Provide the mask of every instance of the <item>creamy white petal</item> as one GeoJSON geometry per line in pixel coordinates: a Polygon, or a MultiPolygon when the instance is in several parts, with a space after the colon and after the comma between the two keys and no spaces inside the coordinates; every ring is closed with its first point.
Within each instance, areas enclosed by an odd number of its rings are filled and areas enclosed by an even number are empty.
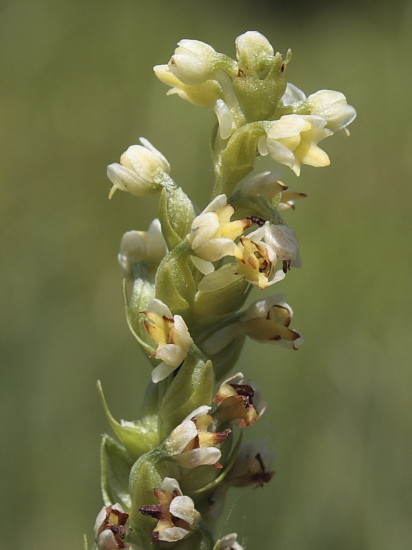
{"type": "Polygon", "coordinates": [[[163,362],[160,363],[160,364],[155,367],[152,371],[152,380],[154,383],[158,383],[160,381],[164,379],[168,376],[174,371],[176,367],[172,366],[169,365],[163,362]]]}
{"type": "Polygon", "coordinates": [[[198,518],[199,514],[195,508],[193,500],[187,496],[176,496],[171,502],[169,507],[170,513],[174,516],[179,518],[187,522],[191,527],[198,518]]]}

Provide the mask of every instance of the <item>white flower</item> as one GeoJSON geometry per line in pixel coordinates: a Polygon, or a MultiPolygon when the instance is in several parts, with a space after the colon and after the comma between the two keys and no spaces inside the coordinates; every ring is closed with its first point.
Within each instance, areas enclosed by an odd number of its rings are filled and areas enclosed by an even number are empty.
{"type": "Polygon", "coordinates": [[[180,315],[172,315],[168,307],[160,300],[156,299],[151,299],[147,307],[147,310],[143,312],[146,317],[144,324],[149,336],[159,345],[152,356],[163,361],[152,370],[152,381],[156,383],[164,379],[180,365],[186,357],[190,346],[193,342],[187,327],[183,319],[180,315]]]}
{"type": "Polygon", "coordinates": [[[255,302],[248,308],[242,316],[240,321],[243,331],[251,338],[260,342],[266,342],[279,344],[291,349],[297,349],[303,343],[303,337],[297,332],[289,328],[291,322],[293,317],[293,310],[287,303],[283,301],[284,295],[274,295],[255,302]]]}
{"type": "Polygon", "coordinates": [[[245,334],[258,342],[279,344],[285,347],[296,350],[303,342],[303,337],[297,332],[289,328],[291,322],[293,317],[293,310],[287,303],[283,301],[284,295],[280,294],[262,299],[252,303],[249,307],[237,320],[218,330],[206,339],[202,346],[204,352],[211,355],[219,353],[233,341],[237,337],[245,334]]]}
{"type": "Polygon", "coordinates": [[[225,536],[217,542],[220,544],[216,547],[216,550],[244,550],[242,546],[237,542],[237,535],[236,533],[232,533],[225,536]]]}
{"type": "Polygon", "coordinates": [[[305,164],[317,167],[329,166],[330,162],[328,155],[316,145],[320,141],[334,133],[326,127],[326,120],[320,116],[291,114],[282,116],[279,120],[266,123],[266,136],[260,138],[258,144],[259,154],[264,155],[269,154],[274,160],[289,167],[298,175],[300,174],[300,168],[301,164],[305,164]]]}
{"type": "Polygon", "coordinates": [[[290,267],[301,267],[301,262],[299,254],[299,247],[297,239],[293,230],[287,224],[273,224],[268,221],[263,225],[247,236],[253,240],[262,240],[275,252],[277,260],[283,262],[286,271],[290,267]]]}
{"type": "Polygon", "coordinates": [[[194,85],[199,84],[211,79],[217,67],[216,63],[218,56],[217,52],[209,45],[203,42],[196,40],[183,39],[178,42],[178,46],[168,65],[171,72],[182,82],[189,85],[194,85]]]}
{"type": "Polygon", "coordinates": [[[117,189],[127,191],[136,196],[145,196],[157,193],[161,190],[164,184],[169,178],[170,166],[167,160],[149,141],[144,138],[139,138],[141,145],[132,145],[122,155],[119,163],[110,164],[107,168],[107,175],[113,185],[108,198],[111,198],[117,189]]]}
{"type": "Polygon", "coordinates": [[[262,228],[259,228],[245,237],[240,238],[240,241],[235,250],[235,257],[237,261],[237,272],[245,277],[248,282],[255,285],[261,290],[283,279],[285,275],[286,269],[275,270],[278,259],[276,247],[272,246],[273,243],[268,244],[264,240],[266,233],[262,228]]]}
{"type": "Polygon", "coordinates": [[[193,500],[189,497],[183,495],[178,482],[173,478],[165,477],[162,482],[161,486],[153,491],[160,505],[153,505],[143,506],[139,508],[139,512],[146,516],[155,518],[159,521],[152,533],[153,542],[157,541],[176,542],[188,536],[196,527],[200,519],[200,513],[195,509],[193,500]]]}
{"type": "Polygon", "coordinates": [[[115,504],[111,506],[104,506],[97,516],[94,528],[96,542],[98,550],[114,550],[129,547],[123,541],[127,533],[126,523],[129,516],[123,510],[119,504],[115,504]]]}
{"type": "Polygon", "coordinates": [[[233,206],[227,204],[227,196],[223,194],[215,197],[209,205],[203,210],[201,214],[194,219],[192,225],[188,238],[193,251],[197,255],[191,257],[193,262],[200,271],[205,274],[213,272],[214,268],[211,262],[215,262],[228,255],[234,255],[236,246],[234,240],[240,235],[250,226],[252,222],[246,219],[229,222],[234,212],[233,206]]]}
{"type": "Polygon", "coordinates": [[[133,266],[139,263],[145,263],[149,269],[156,268],[167,252],[167,246],[161,231],[161,226],[160,221],[156,218],[151,223],[147,232],[134,230],[126,232],[121,239],[120,250],[118,256],[118,260],[124,276],[129,277],[133,276],[132,272],[133,266]]]}
{"type": "Polygon", "coordinates": [[[213,465],[220,468],[219,460],[221,456],[221,452],[216,446],[228,437],[230,430],[225,430],[219,433],[208,431],[208,427],[213,423],[213,418],[208,414],[211,408],[207,406],[201,406],[188,415],[171,433],[165,442],[165,446],[169,456],[173,457],[180,465],[186,468],[192,468],[202,465],[213,465]]]}

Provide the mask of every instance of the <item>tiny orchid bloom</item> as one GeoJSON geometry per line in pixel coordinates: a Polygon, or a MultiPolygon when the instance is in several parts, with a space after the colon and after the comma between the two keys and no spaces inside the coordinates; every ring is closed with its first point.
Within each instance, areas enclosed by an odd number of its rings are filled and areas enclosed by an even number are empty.
{"type": "Polygon", "coordinates": [[[133,266],[137,264],[143,263],[151,270],[156,269],[160,262],[167,252],[167,246],[161,230],[161,225],[159,219],[154,219],[151,223],[147,232],[134,230],[126,232],[121,239],[120,250],[118,256],[118,260],[125,278],[133,278],[133,266]]]}
{"type": "Polygon", "coordinates": [[[130,546],[123,541],[127,533],[126,523],[128,519],[128,514],[123,511],[119,504],[115,504],[110,506],[104,506],[99,513],[96,519],[94,530],[95,532],[95,540],[98,550],[115,550],[129,547],[130,546]]]}
{"type": "Polygon", "coordinates": [[[156,505],[147,505],[139,508],[139,512],[144,515],[158,520],[156,527],[152,531],[153,542],[159,541],[176,542],[185,538],[195,530],[200,518],[199,512],[195,509],[193,500],[189,496],[184,496],[176,479],[165,477],[160,487],[153,490],[155,496],[160,504],[156,505]]]}
{"type": "Polygon", "coordinates": [[[271,480],[275,472],[271,467],[275,455],[266,448],[263,441],[256,441],[242,445],[235,462],[227,477],[227,482],[231,485],[237,487],[243,487],[249,485],[254,485],[257,487],[262,487],[271,480]]]}
{"type": "Polygon", "coordinates": [[[201,406],[188,415],[171,433],[165,442],[165,446],[168,454],[176,460],[180,466],[187,468],[192,468],[202,465],[214,465],[217,469],[222,467],[219,461],[221,456],[221,452],[216,446],[227,438],[232,430],[227,429],[222,432],[218,433],[208,431],[208,429],[213,422],[213,418],[209,414],[211,407],[205,406],[201,406]]]}
{"type": "Polygon", "coordinates": [[[291,267],[301,267],[301,262],[299,254],[299,247],[297,239],[293,230],[287,224],[273,224],[267,221],[263,225],[247,236],[254,241],[263,240],[274,252],[277,259],[283,263],[283,271],[285,272],[291,267]]]}
{"type": "Polygon", "coordinates": [[[189,348],[193,341],[186,325],[183,319],[180,315],[172,315],[168,307],[160,300],[156,299],[152,299],[149,303],[146,311],[142,312],[146,317],[144,324],[149,336],[159,345],[152,356],[163,361],[152,370],[152,381],[156,383],[164,379],[181,364],[188,354],[189,348]]]}
{"type": "Polygon", "coordinates": [[[191,85],[200,84],[212,78],[217,68],[217,64],[218,54],[211,46],[203,42],[196,40],[183,39],[178,42],[178,46],[170,60],[168,65],[171,72],[181,81],[186,84],[191,85]]]}
{"type": "Polygon", "coordinates": [[[293,317],[293,310],[287,303],[283,301],[284,295],[275,295],[255,302],[250,306],[242,316],[240,322],[244,331],[253,339],[260,342],[267,342],[279,344],[295,350],[302,344],[303,338],[299,333],[289,328],[291,322],[293,317]]]}
{"type": "Polygon", "coordinates": [[[225,536],[221,539],[218,542],[216,546],[213,550],[226,550],[244,550],[242,546],[237,542],[237,535],[236,533],[232,533],[225,536]]]}
{"type": "Polygon", "coordinates": [[[227,421],[231,421],[240,427],[244,427],[254,424],[264,412],[266,408],[266,403],[262,401],[261,396],[259,391],[252,381],[244,377],[243,373],[240,372],[225,380],[221,385],[213,401],[218,404],[218,408],[214,415],[215,419],[220,423],[227,421]]]}
{"type": "Polygon", "coordinates": [[[273,160],[286,165],[294,171],[296,175],[300,175],[300,168],[302,164],[310,165],[316,167],[328,166],[330,162],[328,155],[316,145],[320,141],[334,133],[326,127],[326,120],[320,116],[291,114],[282,116],[279,120],[272,121],[266,124],[266,136],[261,138],[258,143],[258,147],[260,155],[265,155],[269,154],[273,160]]]}
{"type": "Polygon", "coordinates": [[[240,315],[237,320],[218,330],[210,336],[203,342],[202,347],[203,351],[209,355],[217,354],[230,344],[237,337],[244,334],[257,341],[263,343],[268,343],[279,344],[290,349],[297,350],[299,346],[303,343],[303,337],[296,331],[289,328],[293,315],[293,311],[291,307],[283,301],[284,295],[280,294],[262,299],[252,303],[246,311],[240,315]]]}
{"type": "Polygon", "coordinates": [[[108,197],[111,198],[117,189],[128,192],[134,195],[142,197],[158,193],[169,179],[170,166],[166,158],[145,138],[139,138],[141,145],[132,145],[122,155],[119,163],[110,164],[107,168],[107,175],[113,185],[108,197]]]}
{"type": "MultiPolygon", "coordinates": [[[[237,261],[236,273],[245,277],[248,282],[256,286],[261,290],[283,279],[285,275],[282,270],[275,271],[275,267],[277,262],[277,258],[275,250],[265,243],[258,239],[254,239],[249,236],[241,238],[235,249],[235,257],[237,261]]],[[[260,234],[257,236],[260,238],[260,234]]]]}
{"type": "Polygon", "coordinates": [[[235,254],[236,245],[234,240],[244,232],[252,223],[249,219],[238,220],[231,222],[230,219],[234,213],[233,205],[227,204],[227,196],[223,194],[214,198],[210,204],[193,221],[192,226],[188,238],[195,256],[191,256],[193,262],[198,269],[204,274],[211,273],[214,269],[212,262],[218,261],[224,257],[235,254]]]}

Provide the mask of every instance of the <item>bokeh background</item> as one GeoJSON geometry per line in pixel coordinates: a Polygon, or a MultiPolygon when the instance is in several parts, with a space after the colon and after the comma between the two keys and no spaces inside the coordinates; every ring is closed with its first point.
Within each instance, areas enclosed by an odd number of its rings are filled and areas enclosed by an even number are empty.
{"type": "Polygon", "coordinates": [[[411,2],[280,3],[268,1],[176,0],[0,0],[1,238],[1,323],[2,356],[0,393],[1,440],[0,447],[2,546],[24,550],[81,549],[83,532],[89,535],[101,504],[99,484],[99,440],[107,428],[94,385],[100,378],[115,416],[135,419],[150,372],[125,324],[116,255],[123,231],[146,228],[156,211],[156,200],[140,200],[120,192],[109,202],[105,168],[141,135],[148,138],[171,160],[174,177],[202,207],[207,202],[212,175],[208,146],[214,115],[165,94],[167,88],[155,79],[151,66],[167,62],[179,38],[196,38],[234,56],[234,38],[246,30],[261,30],[281,52],[291,47],[295,55],[288,69],[289,79],[310,94],[323,87],[343,91],[359,113],[348,140],[341,134],[323,143],[333,162],[325,169],[303,168],[300,179],[285,170],[283,180],[292,188],[310,195],[285,217],[300,238],[304,269],[292,271],[276,290],[284,292],[295,311],[294,327],[305,335],[306,342],[298,352],[248,343],[240,366],[263,388],[270,407],[260,424],[250,430],[249,438],[264,438],[276,453],[276,475],[270,486],[232,493],[218,534],[236,531],[248,550],[406,550],[412,547],[411,427],[410,294],[411,174],[412,170],[411,103],[412,6],[411,2]]]}

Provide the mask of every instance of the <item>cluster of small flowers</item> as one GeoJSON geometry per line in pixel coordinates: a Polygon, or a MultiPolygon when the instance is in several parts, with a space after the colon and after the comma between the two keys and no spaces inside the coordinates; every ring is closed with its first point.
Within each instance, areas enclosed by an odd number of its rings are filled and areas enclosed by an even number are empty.
{"type": "Polygon", "coordinates": [[[304,193],[290,192],[273,171],[246,178],[258,156],[267,154],[299,175],[301,165],[326,166],[330,158],[317,145],[320,140],[346,127],[356,115],[342,93],[326,90],[307,96],[284,78],[291,53],[284,59],[259,32],[247,32],[236,40],[236,61],[215,51],[211,46],[195,40],[182,40],[168,64],[155,67],[156,75],[184,100],[214,109],[220,126],[214,143],[215,185],[212,201],[198,214],[192,202],[171,178],[169,161],[144,137],[107,168],[112,185],[110,196],[118,189],[140,196],[160,193],[159,214],[146,231],[129,231],[123,236],[118,257],[123,277],[128,325],[153,367],[141,421],[115,421],[103,400],[106,415],[120,442],[104,436],[102,447],[102,483],[105,505],[95,523],[96,546],[100,550],[147,547],[152,542],[174,543],[178,549],[243,550],[234,533],[214,541],[210,531],[230,487],[261,486],[274,476],[270,464],[273,458],[262,442],[240,446],[239,430],[255,423],[267,408],[255,384],[241,373],[226,377],[236,362],[246,337],[297,350],[304,338],[290,326],[294,314],[281,293],[260,299],[241,309],[253,287],[262,290],[283,280],[290,269],[301,265],[298,242],[292,229],[281,219],[280,212],[292,207],[304,193]]]}

